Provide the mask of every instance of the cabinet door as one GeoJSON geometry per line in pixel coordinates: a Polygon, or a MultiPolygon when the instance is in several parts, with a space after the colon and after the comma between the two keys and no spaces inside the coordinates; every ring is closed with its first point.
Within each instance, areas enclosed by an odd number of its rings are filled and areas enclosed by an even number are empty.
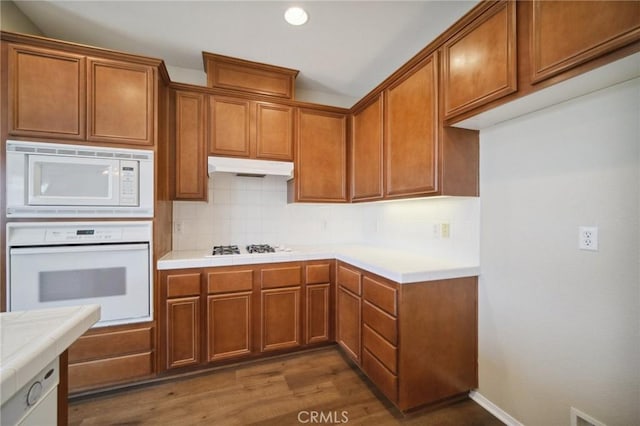
{"type": "Polygon", "coordinates": [[[209,154],[214,155],[250,157],[250,101],[239,99],[214,96],[210,96],[209,113],[209,154]]]}
{"type": "Polygon", "coordinates": [[[219,359],[244,355],[251,353],[251,292],[243,292],[208,296],[208,319],[207,323],[208,337],[208,360],[213,361],[219,359]]]}
{"type": "Polygon", "coordinates": [[[296,201],[347,202],[346,181],[346,115],[323,111],[307,109],[299,109],[297,116],[297,128],[298,128],[295,172],[296,176],[296,201]]]}
{"type": "Polygon", "coordinates": [[[308,344],[329,341],[329,303],[330,283],[326,284],[320,284],[308,285],[306,288],[306,330],[305,343],[308,344]]]}
{"type": "Polygon", "coordinates": [[[385,97],[387,104],[385,120],[386,145],[385,150],[386,192],[387,196],[410,196],[431,194],[437,192],[438,132],[437,107],[437,56],[429,57],[400,80],[387,89],[385,97]]]}
{"type": "Polygon", "coordinates": [[[175,368],[190,365],[200,364],[200,300],[199,296],[168,299],[166,303],[167,317],[167,368],[175,368]]]}
{"type": "Polygon", "coordinates": [[[175,199],[188,200],[206,200],[207,196],[206,179],[205,129],[205,95],[198,93],[191,93],[178,90],[175,94],[175,162],[175,199]]]}
{"type": "Polygon", "coordinates": [[[275,104],[258,102],[255,107],[256,115],[256,150],[255,157],[261,159],[293,161],[293,107],[275,104]]]}
{"type": "Polygon", "coordinates": [[[459,113],[472,109],[513,92],[517,89],[516,25],[516,6],[514,1],[503,1],[488,10],[443,45],[443,59],[444,115],[448,118],[459,113]]]}
{"type": "Polygon", "coordinates": [[[261,347],[262,351],[274,350],[295,347],[301,345],[300,332],[300,287],[290,287],[274,290],[262,290],[262,343],[261,347]]]}
{"type": "Polygon", "coordinates": [[[360,350],[361,346],[361,299],[338,285],[337,298],[337,341],[344,350],[359,363],[361,354],[360,350]]]}
{"type": "Polygon", "coordinates": [[[131,144],[154,145],[154,118],[155,112],[154,99],[155,73],[153,68],[149,66],[102,59],[88,58],[88,140],[102,142],[115,142],[131,144]]]}
{"type": "Polygon", "coordinates": [[[383,193],[382,157],[383,153],[383,106],[382,93],[365,108],[353,114],[352,127],[351,156],[351,180],[352,190],[351,197],[353,201],[382,199],[383,193]]]}
{"type": "Polygon", "coordinates": [[[8,62],[8,100],[9,134],[14,135],[72,139],[83,139],[85,135],[85,107],[86,103],[85,88],[85,61],[84,56],[18,45],[9,45],[8,62]]]}
{"type": "Polygon", "coordinates": [[[640,38],[640,2],[636,1],[546,1],[534,0],[531,4],[532,9],[531,36],[532,81],[536,82],[546,79],[623,46],[640,38]]]}

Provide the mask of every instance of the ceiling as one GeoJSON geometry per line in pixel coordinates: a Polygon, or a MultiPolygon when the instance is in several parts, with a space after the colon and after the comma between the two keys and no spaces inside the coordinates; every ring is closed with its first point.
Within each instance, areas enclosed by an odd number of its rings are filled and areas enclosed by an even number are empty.
{"type": "Polygon", "coordinates": [[[332,95],[335,105],[349,107],[381,82],[473,7],[478,1],[198,1],[50,1],[16,0],[15,4],[48,37],[160,58],[169,66],[203,71],[202,51],[211,52],[300,70],[296,90],[332,95]],[[308,23],[300,27],[289,26],[283,19],[284,10],[291,5],[302,5],[310,15],[308,23]]]}

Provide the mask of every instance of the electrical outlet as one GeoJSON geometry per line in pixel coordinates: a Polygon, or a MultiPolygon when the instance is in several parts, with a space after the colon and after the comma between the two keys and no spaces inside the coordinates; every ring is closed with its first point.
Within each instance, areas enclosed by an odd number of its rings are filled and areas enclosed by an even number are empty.
{"type": "Polygon", "coordinates": [[[174,225],[174,230],[176,233],[180,233],[182,232],[183,224],[182,222],[175,222],[174,225]]]}
{"type": "Polygon", "coordinates": [[[448,223],[442,223],[440,226],[441,230],[441,234],[442,238],[450,238],[450,224],[448,223]]]}
{"type": "Polygon", "coordinates": [[[583,250],[598,251],[598,226],[579,226],[579,249],[583,250]]]}

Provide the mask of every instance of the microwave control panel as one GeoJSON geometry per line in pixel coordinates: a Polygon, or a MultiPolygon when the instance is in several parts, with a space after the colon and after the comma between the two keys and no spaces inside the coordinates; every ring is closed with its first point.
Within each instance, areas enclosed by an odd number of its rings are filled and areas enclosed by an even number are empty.
{"type": "Polygon", "coordinates": [[[138,161],[130,161],[120,160],[120,205],[134,206],[138,205],[138,161]]]}

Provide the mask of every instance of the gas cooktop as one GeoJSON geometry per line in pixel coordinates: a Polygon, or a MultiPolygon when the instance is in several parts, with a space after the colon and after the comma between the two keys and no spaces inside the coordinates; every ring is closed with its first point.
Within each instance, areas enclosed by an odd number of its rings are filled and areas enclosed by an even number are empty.
{"type": "MultiPolygon", "coordinates": [[[[278,251],[290,251],[290,250],[277,246],[273,246],[266,244],[250,244],[245,247],[246,253],[253,254],[270,253],[274,253],[278,251]]],[[[220,255],[226,255],[243,254],[243,250],[237,245],[223,245],[217,246],[217,245],[213,247],[212,254],[213,256],[220,255]]]]}

